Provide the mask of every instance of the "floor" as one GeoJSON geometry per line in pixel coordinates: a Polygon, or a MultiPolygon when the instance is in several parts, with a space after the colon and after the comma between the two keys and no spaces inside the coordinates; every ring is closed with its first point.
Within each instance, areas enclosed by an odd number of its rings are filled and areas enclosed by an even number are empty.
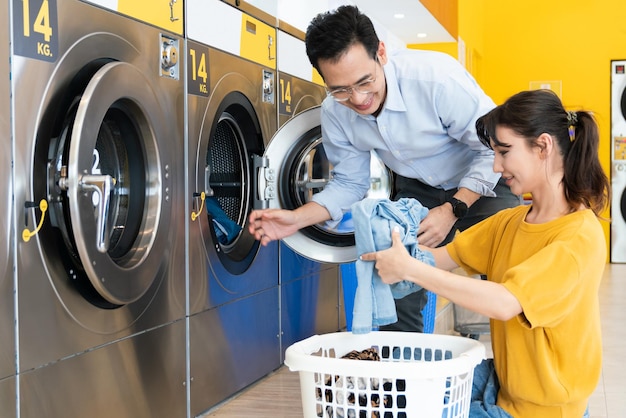
{"type": "MultiPolygon", "coordinates": [[[[599,385],[590,400],[590,418],[620,418],[626,416],[626,364],[624,360],[626,353],[626,264],[608,264],[600,289],[600,295],[604,349],[603,370],[599,385]]],[[[252,418],[256,417],[299,418],[303,417],[300,399],[299,375],[283,366],[273,373],[200,417],[203,418],[252,418]]],[[[488,347],[489,335],[480,338],[488,347]]]]}

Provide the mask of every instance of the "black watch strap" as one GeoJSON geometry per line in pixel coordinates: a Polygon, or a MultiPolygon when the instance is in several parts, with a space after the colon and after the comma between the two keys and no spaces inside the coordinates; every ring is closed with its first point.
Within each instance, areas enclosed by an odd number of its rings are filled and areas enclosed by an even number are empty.
{"type": "Polygon", "coordinates": [[[466,203],[460,200],[453,197],[451,197],[448,201],[452,206],[452,208],[454,216],[458,219],[462,219],[466,216],[468,211],[468,207],[466,203]]]}

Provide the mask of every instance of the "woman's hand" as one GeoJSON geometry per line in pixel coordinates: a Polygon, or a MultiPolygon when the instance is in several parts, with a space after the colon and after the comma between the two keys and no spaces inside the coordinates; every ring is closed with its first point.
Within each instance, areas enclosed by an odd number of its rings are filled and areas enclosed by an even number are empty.
{"type": "Polygon", "coordinates": [[[365,253],[360,256],[361,261],[375,261],[375,266],[379,275],[384,283],[391,284],[399,282],[406,279],[406,275],[409,271],[410,265],[413,261],[417,261],[409,254],[402,242],[399,230],[396,227],[392,232],[392,245],[389,249],[376,252],[365,253]]]}

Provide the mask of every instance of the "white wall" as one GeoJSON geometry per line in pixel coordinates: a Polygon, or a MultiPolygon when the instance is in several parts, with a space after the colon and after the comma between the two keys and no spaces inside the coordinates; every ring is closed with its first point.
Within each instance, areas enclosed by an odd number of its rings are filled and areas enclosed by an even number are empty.
{"type": "MultiPolygon", "coordinates": [[[[306,0],[278,0],[278,18],[300,30],[306,32],[309,23],[318,13],[334,9],[345,4],[359,5],[359,0],[318,0],[314,1],[306,0]]],[[[381,40],[385,42],[388,50],[401,48],[405,48],[406,45],[396,36],[374,19],[370,17],[373,22],[378,35],[381,40]]]]}

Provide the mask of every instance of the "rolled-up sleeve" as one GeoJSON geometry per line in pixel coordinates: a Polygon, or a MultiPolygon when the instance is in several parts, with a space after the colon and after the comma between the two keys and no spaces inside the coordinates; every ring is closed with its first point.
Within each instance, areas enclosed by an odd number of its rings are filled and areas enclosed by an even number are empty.
{"type": "Polygon", "coordinates": [[[491,110],[496,105],[465,72],[459,70],[457,74],[453,74],[440,85],[438,89],[436,104],[442,123],[445,127],[449,136],[468,146],[473,154],[473,158],[466,173],[459,181],[459,187],[464,187],[484,196],[495,197],[493,190],[501,175],[493,171],[494,152],[481,143],[476,133],[475,124],[477,119],[491,110]]]}
{"type": "Polygon", "coordinates": [[[332,166],[331,177],[330,181],[321,192],[314,195],[312,200],[326,208],[330,214],[332,221],[329,222],[329,226],[334,227],[343,217],[344,213],[350,210],[351,205],[360,200],[365,196],[370,186],[370,160],[371,154],[369,150],[360,150],[353,145],[349,139],[352,134],[350,126],[354,119],[344,118],[341,122],[327,107],[329,103],[325,102],[322,108],[322,126],[323,144],[326,155],[332,166]]]}

